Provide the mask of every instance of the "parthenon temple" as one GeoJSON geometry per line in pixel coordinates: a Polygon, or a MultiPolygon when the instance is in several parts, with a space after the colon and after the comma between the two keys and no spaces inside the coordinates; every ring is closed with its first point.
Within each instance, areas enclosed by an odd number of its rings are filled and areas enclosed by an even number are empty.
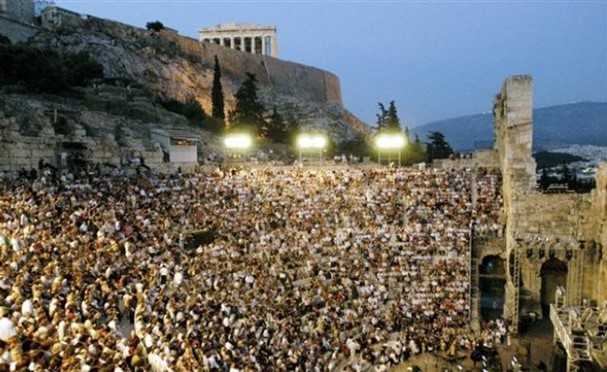
{"type": "Polygon", "coordinates": [[[278,49],[276,33],[276,27],[272,26],[266,26],[254,24],[230,23],[226,24],[221,24],[214,27],[204,28],[200,28],[199,33],[201,42],[210,42],[234,49],[253,54],[258,54],[278,58],[278,49]]]}

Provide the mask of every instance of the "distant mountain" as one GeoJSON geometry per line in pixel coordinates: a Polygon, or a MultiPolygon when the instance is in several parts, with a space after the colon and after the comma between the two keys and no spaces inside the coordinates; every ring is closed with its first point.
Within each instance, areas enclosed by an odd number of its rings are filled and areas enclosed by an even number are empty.
{"type": "MultiPolygon", "coordinates": [[[[552,106],[533,110],[534,136],[534,150],[539,151],[552,149],[572,144],[607,146],[607,102],[581,102],[552,106]]],[[[459,151],[473,150],[477,148],[489,148],[493,142],[493,117],[491,113],[459,117],[433,122],[411,129],[411,133],[419,135],[420,139],[425,142],[429,131],[441,131],[453,148],[459,151]]]]}

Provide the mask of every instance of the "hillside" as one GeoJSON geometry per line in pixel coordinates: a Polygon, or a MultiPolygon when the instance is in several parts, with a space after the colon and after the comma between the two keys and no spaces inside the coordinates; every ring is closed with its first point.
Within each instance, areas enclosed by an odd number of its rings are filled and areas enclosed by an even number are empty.
{"type": "Polygon", "coordinates": [[[269,113],[275,105],[279,112],[287,112],[303,126],[326,129],[339,141],[350,138],[354,133],[364,133],[368,130],[366,125],[343,107],[339,78],[332,73],[316,68],[261,55],[254,55],[207,43],[202,44],[196,40],[165,31],[156,32],[90,16],[82,18],[60,12],[61,20],[58,26],[41,32],[29,42],[41,48],[50,47],[64,52],[75,53],[86,51],[103,65],[105,77],[135,82],[159,97],[176,99],[182,101],[191,96],[195,97],[207,113],[211,112],[211,91],[213,75],[213,59],[217,55],[222,69],[222,82],[227,112],[235,105],[234,95],[249,72],[255,74],[257,78],[260,98],[269,113]]]}
{"type": "MultiPolygon", "coordinates": [[[[547,150],[571,144],[583,144],[601,146],[607,146],[607,102],[581,102],[552,106],[533,110],[534,138],[534,151],[547,150]]],[[[481,147],[491,146],[493,135],[493,115],[488,113],[454,118],[429,123],[411,130],[412,134],[418,134],[422,140],[426,140],[428,131],[439,131],[443,133],[454,149],[461,151],[470,150],[481,147]]]]}

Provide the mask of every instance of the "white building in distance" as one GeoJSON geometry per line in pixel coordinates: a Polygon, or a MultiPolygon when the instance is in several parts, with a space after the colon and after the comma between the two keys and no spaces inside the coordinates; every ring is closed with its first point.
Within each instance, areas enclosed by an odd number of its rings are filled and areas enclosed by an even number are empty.
{"type": "Polygon", "coordinates": [[[185,130],[174,130],[152,129],[151,134],[152,140],[160,144],[164,151],[169,157],[168,162],[176,164],[197,164],[198,160],[197,153],[197,146],[200,141],[200,137],[192,132],[185,130]]]}
{"type": "Polygon", "coordinates": [[[278,54],[277,34],[275,26],[267,26],[252,24],[232,23],[221,24],[214,27],[204,28],[200,28],[199,33],[201,42],[208,42],[218,44],[229,48],[247,52],[247,53],[264,55],[278,58],[278,54]]]}

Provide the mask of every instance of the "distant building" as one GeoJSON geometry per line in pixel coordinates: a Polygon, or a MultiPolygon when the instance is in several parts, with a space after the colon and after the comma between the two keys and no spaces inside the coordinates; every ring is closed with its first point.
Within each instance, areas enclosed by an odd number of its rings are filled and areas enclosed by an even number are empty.
{"type": "Polygon", "coordinates": [[[228,24],[223,24],[208,28],[201,28],[199,31],[201,42],[206,42],[218,44],[229,48],[247,52],[247,53],[264,55],[278,58],[279,55],[278,50],[276,27],[272,26],[267,26],[252,24],[230,23],[228,24]]]}
{"type": "Polygon", "coordinates": [[[35,11],[34,0],[0,0],[0,14],[18,21],[26,23],[33,23],[35,18],[35,11]]]}
{"type": "Polygon", "coordinates": [[[183,130],[153,129],[151,133],[152,140],[159,143],[168,157],[168,162],[180,164],[182,163],[189,164],[198,163],[197,151],[197,147],[201,137],[188,131],[183,130]]]}

